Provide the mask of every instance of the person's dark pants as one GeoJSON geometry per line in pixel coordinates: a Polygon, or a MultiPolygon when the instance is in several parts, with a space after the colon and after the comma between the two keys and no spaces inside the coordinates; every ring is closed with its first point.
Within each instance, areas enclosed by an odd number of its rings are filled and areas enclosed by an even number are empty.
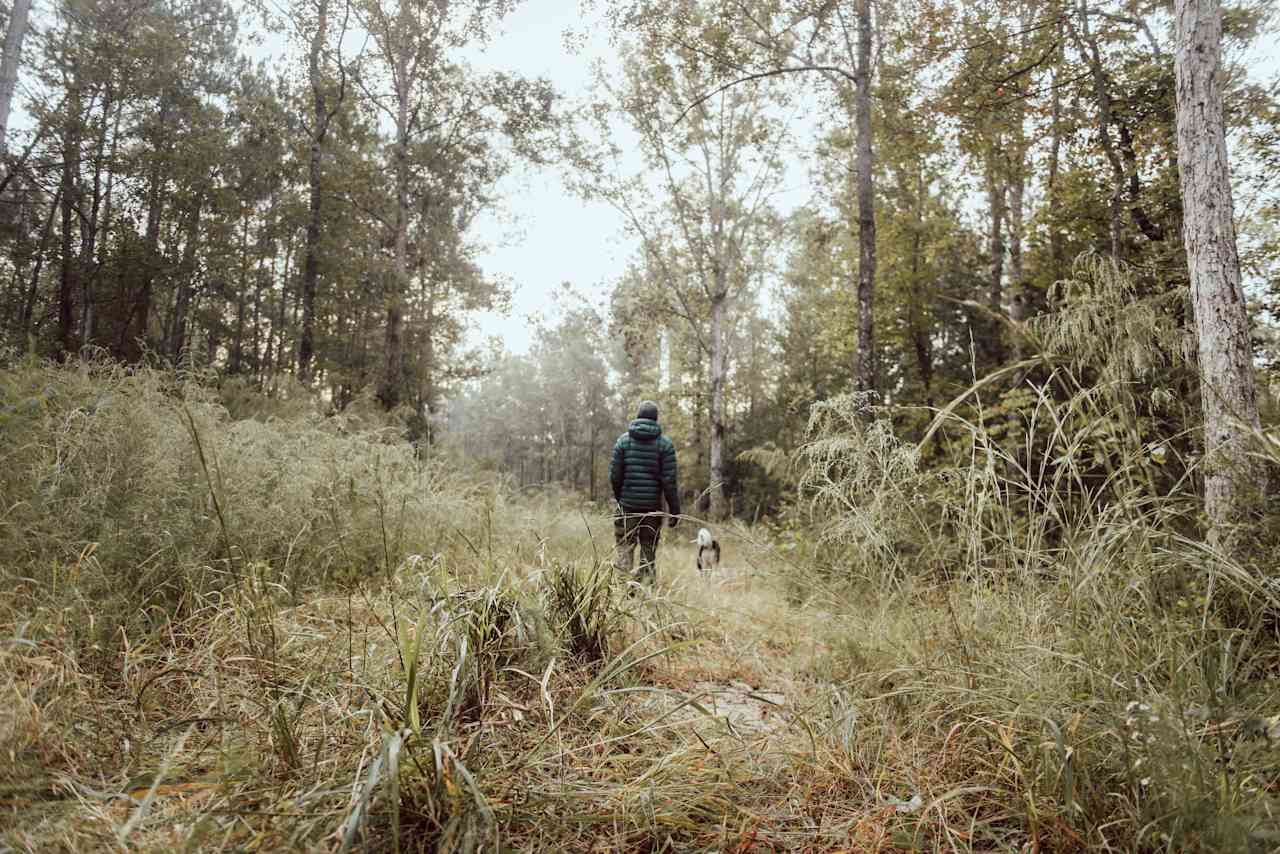
{"type": "Polygon", "coordinates": [[[635,580],[652,584],[656,579],[656,554],[664,514],[660,512],[615,514],[614,526],[616,549],[615,567],[621,572],[632,573],[634,549],[638,544],[640,552],[640,565],[635,574],[635,580]]]}

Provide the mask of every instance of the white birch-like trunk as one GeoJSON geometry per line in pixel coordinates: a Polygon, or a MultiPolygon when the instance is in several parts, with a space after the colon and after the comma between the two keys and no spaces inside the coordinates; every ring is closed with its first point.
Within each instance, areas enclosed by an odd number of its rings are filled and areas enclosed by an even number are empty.
{"type": "Polygon", "coordinates": [[[1220,74],[1222,9],[1219,0],[1176,0],[1176,116],[1179,170],[1184,212],[1183,231],[1189,269],[1198,346],[1205,449],[1205,505],[1213,540],[1224,545],[1231,542],[1230,528],[1245,515],[1251,494],[1263,485],[1264,469],[1247,455],[1248,431],[1260,429],[1247,312],[1242,289],[1227,158],[1220,74]]]}
{"type": "Polygon", "coordinates": [[[3,45],[3,52],[0,56],[0,158],[7,153],[7,130],[17,81],[22,45],[28,26],[28,20],[33,0],[14,0],[3,45]]]}

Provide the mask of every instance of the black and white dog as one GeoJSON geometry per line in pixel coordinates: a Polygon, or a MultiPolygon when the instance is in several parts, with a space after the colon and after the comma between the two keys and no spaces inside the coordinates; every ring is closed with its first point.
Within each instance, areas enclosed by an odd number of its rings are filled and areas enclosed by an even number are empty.
{"type": "Polygon", "coordinates": [[[698,550],[696,564],[699,572],[712,572],[719,568],[721,554],[720,545],[713,537],[710,531],[704,527],[699,530],[697,537],[698,550]]]}

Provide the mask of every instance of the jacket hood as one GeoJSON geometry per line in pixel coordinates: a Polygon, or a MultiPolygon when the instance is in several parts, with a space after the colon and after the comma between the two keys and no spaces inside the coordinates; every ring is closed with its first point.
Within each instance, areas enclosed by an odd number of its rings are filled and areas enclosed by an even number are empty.
{"type": "Polygon", "coordinates": [[[662,435],[662,426],[655,421],[647,419],[636,419],[631,422],[628,429],[628,432],[632,439],[642,441],[652,441],[662,435]]]}

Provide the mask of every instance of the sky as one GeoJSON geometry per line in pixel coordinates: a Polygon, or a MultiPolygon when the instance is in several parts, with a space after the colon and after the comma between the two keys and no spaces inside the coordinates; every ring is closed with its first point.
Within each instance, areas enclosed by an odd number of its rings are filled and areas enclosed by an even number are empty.
{"type": "MultiPolygon", "coordinates": [[[[471,339],[478,342],[490,336],[500,336],[509,352],[526,353],[532,340],[530,318],[549,309],[551,294],[567,282],[596,301],[603,300],[614,277],[621,271],[633,251],[620,217],[607,203],[588,203],[568,192],[555,168],[519,168],[504,180],[497,194],[504,202],[501,209],[486,214],[477,224],[475,236],[486,248],[480,257],[483,270],[506,280],[515,288],[510,312],[505,316],[487,312],[477,318],[471,339]]],[[[483,52],[471,51],[468,60],[479,69],[511,71],[530,77],[545,77],[568,99],[582,98],[591,90],[591,62],[608,59],[609,47],[605,38],[586,39],[578,51],[569,50],[564,33],[581,30],[584,23],[578,3],[573,0],[527,0],[502,22],[500,33],[483,52]]]]}

